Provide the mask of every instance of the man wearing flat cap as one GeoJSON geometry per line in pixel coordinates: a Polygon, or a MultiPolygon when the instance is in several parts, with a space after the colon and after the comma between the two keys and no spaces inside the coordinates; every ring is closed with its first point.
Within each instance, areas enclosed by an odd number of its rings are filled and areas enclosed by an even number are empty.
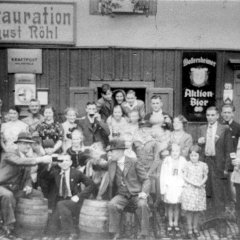
{"type": "Polygon", "coordinates": [[[111,200],[108,205],[109,213],[109,232],[114,234],[114,239],[120,238],[119,228],[120,220],[120,212],[129,204],[136,206],[136,211],[140,219],[141,224],[141,228],[140,237],[145,239],[148,235],[149,229],[149,210],[147,202],[147,198],[149,193],[150,187],[150,182],[146,172],[144,168],[140,162],[135,158],[130,158],[124,155],[125,148],[125,142],[120,140],[113,140],[110,145],[107,149],[109,161],[109,167],[110,189],[114,186],[116,186],[117,193],[111,200]]]}
{"type": "Polygon", "coordinates": [[[12,152],[4,153],[2,160],[0,164],[0,189],[1,207],[3,222],[3,228],[7,236],[10,237],[16,221],[14,211],[16,204],[16,199],[20,197],[28,197],[26,198],[38,197],[42,198],[43,196],[40,191],[34,190],[32,188],[31,182],[30,167],[36,165],[40,163],[46,163],[46,164],[51,162],[51,156],[35,157],[27,158],[27,154],[29,151],[33,142],[34,142],[29,134],[22,131],[18,136],[18,140],[14,142],[17,144],[17,150],[12,152]]]}

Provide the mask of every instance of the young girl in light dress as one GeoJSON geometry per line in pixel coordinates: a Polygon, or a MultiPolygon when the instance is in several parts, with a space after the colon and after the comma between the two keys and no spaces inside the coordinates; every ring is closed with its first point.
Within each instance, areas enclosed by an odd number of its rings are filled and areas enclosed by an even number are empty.
{"type": "Polygon", "coordinates": [[[206,163],[199,161],[200,154],[201,148],[197,145],[193,145],[190,149],[189,155],[190,159],[186,164],[183,170],[183,176],[185,183],[182,195],[181,204],[182,202],[182,209],[186,211],[187,224],[188,230],[188,238],[190,239],[194,236],[199,237],[198,227],[199,217],[201,211],[206,210],[206,197],[205,184],[207,180],[208,172],[208,167],[206,163]]]}
{"type": "Polygon", "coordinates": [[[170,155],[165,158],[162,165],[160,176],[160,190],[163,200],[166,205],[167,214],[168,218],[168,225],[167,229],[168,235],[173,235],[174,231],[177,236],[180,234],[179,222],[180,204],[181,196],[183,188],[184,183],[183,174],[183,169],[186,163],[186,159],[181,155],[180,145],[173,143],[170,148],[170,155]]]}

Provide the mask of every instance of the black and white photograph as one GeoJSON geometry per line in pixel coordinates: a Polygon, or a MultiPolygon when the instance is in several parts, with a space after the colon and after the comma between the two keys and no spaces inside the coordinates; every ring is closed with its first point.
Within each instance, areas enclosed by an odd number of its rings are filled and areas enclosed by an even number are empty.
{"type": "Polygon", "coordinates": [[[137,239],[144,240],[240,240],[240,0],[28,0],[0,0],[0,240],[124,240],[137,239]]]}

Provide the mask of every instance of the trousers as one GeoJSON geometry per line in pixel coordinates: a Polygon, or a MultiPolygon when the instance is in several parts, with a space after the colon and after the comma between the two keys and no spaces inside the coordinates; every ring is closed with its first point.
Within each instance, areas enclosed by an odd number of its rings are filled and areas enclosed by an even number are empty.
{"type": "Polygon", "coordinates": [[[119,233],[120,229],[119,225],[120,223],[121,213],[128,204],[132,201],[135,206],[136,204],[137,208],[136,212],[141,222],[141,233],[139,234],[147,236],[149,232],[149,208],[147,203],[147,199],[141,199],[137,197],[139,196],[132,196],[131,198],[127,198],[121,195],[117,195],[109,202],[108,206],[109,216],[109,232],[114,233],[119,233]]]}
{"type": "Polygon", "coordinates": [[[17,199],[18,198],[43,198],[43,196],[42,192],[37,190],[33,189],[31,193],[26,196],[25,192],[21,190],[16,191],[12,191],[6,188],[7,187],[0,186],[0,199],[2,215],[3,222],[4,226],[15,223],[16,221],[14,212],[15,212],[16,205],[17,199]]]}

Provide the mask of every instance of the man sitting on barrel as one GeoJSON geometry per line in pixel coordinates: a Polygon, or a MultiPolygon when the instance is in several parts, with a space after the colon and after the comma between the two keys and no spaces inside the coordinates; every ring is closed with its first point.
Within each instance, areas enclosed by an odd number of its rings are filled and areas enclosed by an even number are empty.
{"type": "Polygon", "coordinates": [[[117,194],[108,204],[109,214],[109,232],[114,234],[114,239],[120,238],[120,213],[128,204],[132,204],[136,207],[136,211],[140,219],[141,225],[141,231],[139,236],[142,240],[148,236],[149,228],[149,210],[147,202],[147,198],[149,193],[150,187],[150,181],[145,170],[143,166],[138,159],[134,158],[130,158],[124,155],[125,148],[125,142],[120,140],[114,140],[107,149],[108,153],[109,162],[109,166],[110,188],[114,187],[113,186],[113,181],[116,186],[117,194]]]}
{"type": "Polygon", "coordinates": [[[48,164],[52,161],[50,156],[36,157],[27,157],[27,153],[29,152],[32,143],[34,142],[29,134],[22,131],[18,136],[18,138],[16,142],[17,146],[17,150],[13,152],[8,152],[3,154],[2,160],[0,164],[0,187],[1,209],[2,216],[3,222],[3,230],[5,231],[5,235],[9,238],[13,237],[14,225],[16,221],[14,212],[16,204],[16,199],[22,197],[33,198],[31,197],[43,198],[43,194],[39,191],[32,189],[32,186],[30,166],[36,165],[40,163],[44,163],[48,164]]]}
{"type": "MultiPolygon", "coordinates": [[[[57,165],[50,166],[48,177],[54,179],[57,189],[57,204],[50,221],[48,232],[50,239],[59,232],[59,224],[61,227],[61,231],[60,233],[63,239],[78,239],[78,236],[75,227],[74,223],[78,222],[79,215],[84,199],[88,197],[95,189],[95,185],[91,179],[87,177],[80,171],[72,167],[71,169],[72,161],[69,155],[59,155],[57,162],[57,165]],[[81,190],[81,184],[84,184],[85,186],[84,190],[81,190]],[[73,220],[76,219],[76,221],[73,220]]],[[[45,238],[48,239],[48,237],[45,238]]]]}

